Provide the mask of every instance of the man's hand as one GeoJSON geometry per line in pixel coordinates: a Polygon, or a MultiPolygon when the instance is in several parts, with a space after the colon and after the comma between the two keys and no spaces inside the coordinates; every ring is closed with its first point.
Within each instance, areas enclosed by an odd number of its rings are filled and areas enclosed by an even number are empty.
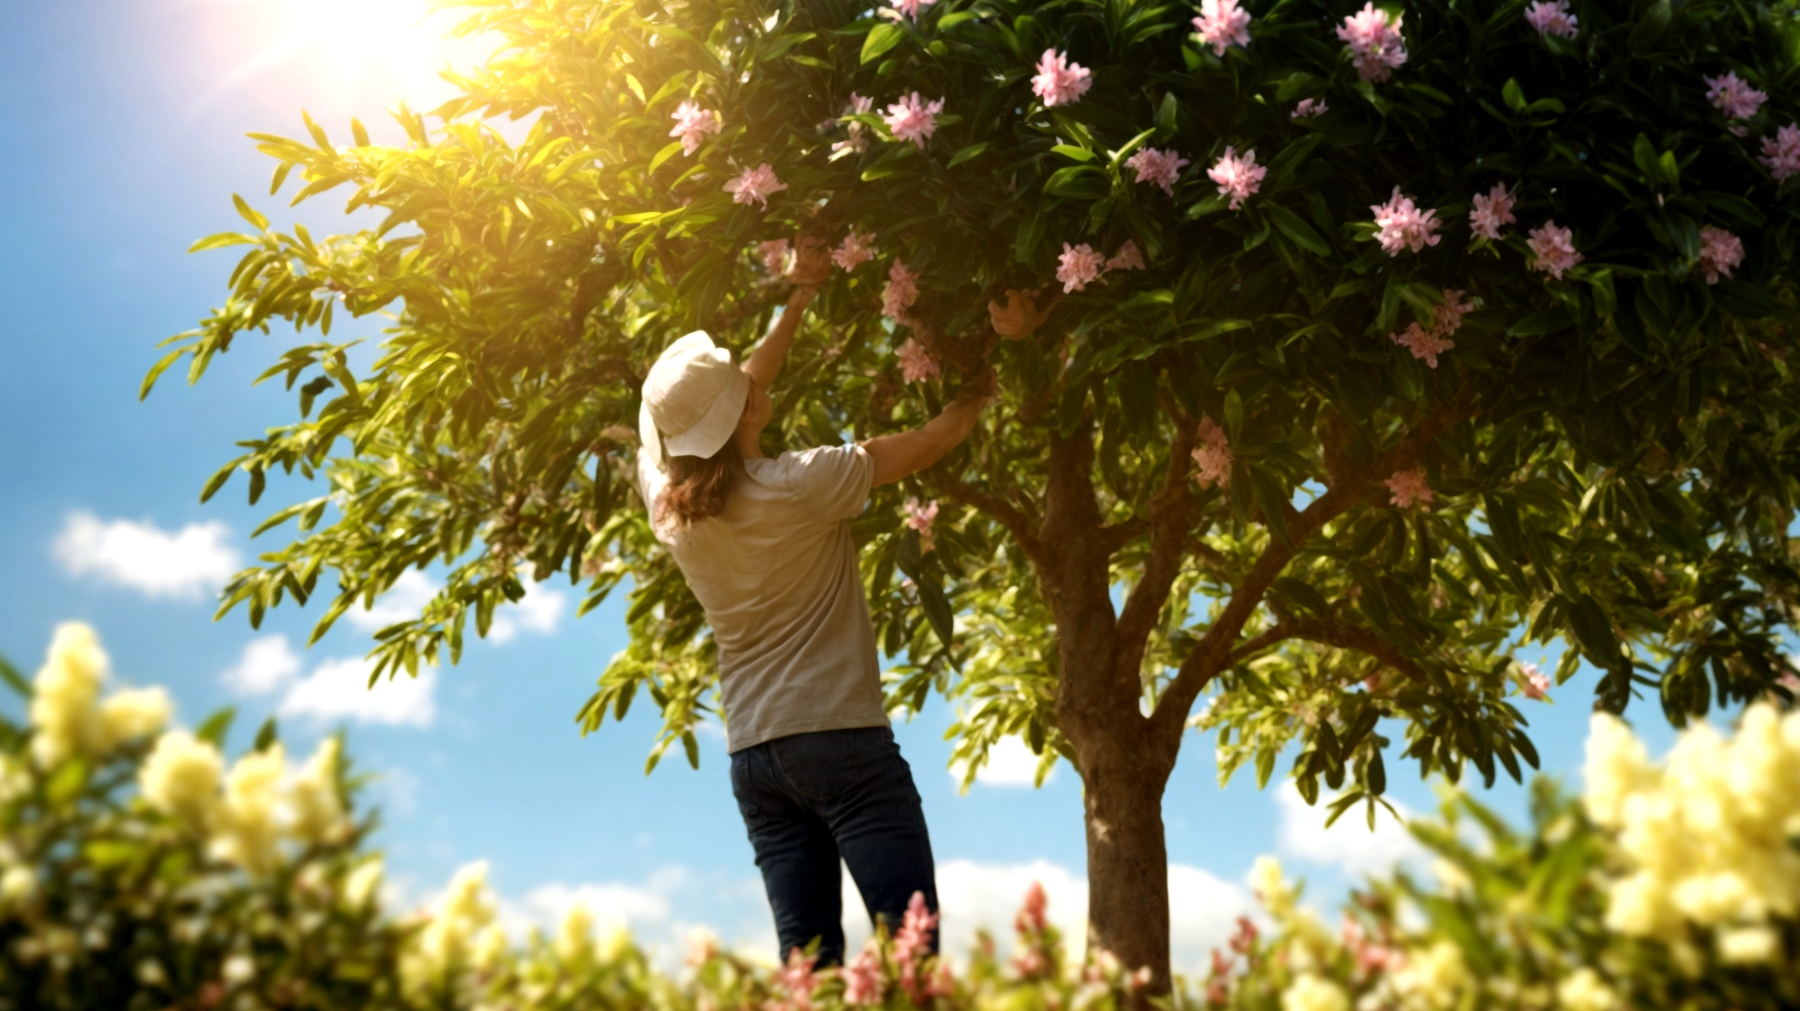
{"type": "Polygon", "coordinates": [[[802,234],[796,240],[794,262],[785,277],[797,286],[815,288],[828,281],[833,266],[829,256],[829,247],[823,239],[817,236],[802,234]]]}
{"type": "Polygon", "coordinates": [[[1044,322],[1056,300],[1052,298],[1040,309],[1036,302],[1040,289],[1017,290],[1008,288],[1004,305],[997,301],[989,301],[990,318],[994,330],[1003,337],[1011,339],[1023,339],[1044,322]]]}

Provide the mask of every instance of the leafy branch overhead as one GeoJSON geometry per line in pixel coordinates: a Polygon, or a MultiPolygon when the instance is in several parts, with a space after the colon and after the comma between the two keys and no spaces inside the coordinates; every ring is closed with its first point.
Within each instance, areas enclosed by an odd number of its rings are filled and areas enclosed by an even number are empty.
{"type": "Polygon", "coordinates": [[[1598,703],[1616,712],[1645,695],[1675,721],[1765,691],[1788,668],[1779,644],[1792,619],[1796,396],[1788,363],[1800,142],[1792,19],[1750,4],[1417,2],[1382,10],[1341,3],[974,2],[697,4],[541,0],[472,7],[465,29],[505,43],[428,116],[398,107],[393,145],[353,121],[347,146],[307,117],[305,138],[253,135],[295,203],[333,190],[383,223],[352,235],[285,233],[238,197],[249,231],[207,237],[194,248],[244,247],[225,305],[173,343],[144,384],[185,360],[191,382],[244,335],[287,323],[317,338],[282,352],[264,375],[298,391],[296,420],[254,439],[205,486],[208,498],[241,471],[254,503],[273,469],[324,482],[321,496],[279,509],[259,533],[297,528],[227,589],[223,610],[308,601],[330,575],[317,635],[414,568],[443,566],[446,585],[421,614],[377,634],[381,674],[460,656],[471,613],[478,635],[530,579],[586,585],[585,612],[629,579],[631,639],[578,719],[590,731],[647,692],[667,721],[651,763],[716,708],[705,617],[648,529],[630,480],[638,381],[661,347],[695,326],[744,352],[786,294],[782,263],[797,232],[826,237],[837,263],[777,395],[777,440],[787,448],[866,437],[923,423],[964,376],[996,367],[1002,405],[964,451],[904,487],[879,489],[855,527],[894,706],[917,710],[934,690],[962,705],[958,758],[975,768],[1007,733],[1096,777],[1102,741],[1139,735],[1165,777],[1188,725],[1216,728],[1226,774],[1247,761],[1265,782],[1290,741],[1301,791],[1342,790],[1339,809],[1385,790],[1388,760],[1489,780],[1537,761],[1520,702],[1544,698],[1553,678],[1513,659],[1528,643],[1566,643],[1555,684],[1586,660],[1603,671],[1598,703]],[[390,321],[362,374],[332,330],[383,312],[390,321]],[[1398,754],[1376,725],[1385,715],[1405,728],[1398,754]]]}

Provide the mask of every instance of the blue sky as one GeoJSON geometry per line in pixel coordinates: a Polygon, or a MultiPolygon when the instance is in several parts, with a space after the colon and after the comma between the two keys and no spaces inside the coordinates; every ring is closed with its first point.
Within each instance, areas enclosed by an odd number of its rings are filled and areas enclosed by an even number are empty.
{"type": "MultiPolygon", "coordinates": [[[[618,600],[576,621],[573,596],[540,590],[508,616],[508,641],[475,644],[460,665],[411,686],[378,686],[376,698],[353,692],[372,621],[344,622],[311,651],[301,650],[316,612],[279,608],[257,632],[239,612],[213,623],[211,596],[236,564],[255,554],[247,536],[261,514],[245,507],[241,481],[202,507],[197,490],[242,439],[291,418],[292,402],[277,386],[249,387],[293,335],[247,338],[192,390],[171,375],[143,405],[135,397],[158,340],[186,328],[222,299],[233,253],[184,254],[195,237],[239,226],[229,197],[241,192],[284,228],[296,215],[266,195],[270,166],[243,136],[249,130],[299,134],[302,105],[336,135],[357,115],[377,131],[394,96],[426,108],[446,90],[429,72],[451,52],[414,24],[423,4],[410,0],[62,0],[0,8],[0,77],[7,156],[0,160],[0,293],[7,310],[0,328],[0,653],[34,671],[56,622],[79,618],[100,629],[120,683],[169,685],[189,726],[226,703],[243,710],[231,745],[241,749],[265,714],[279,711],[291,752],[346,724],[353,757],[380,777],[370,796],[385,812],[381,835],[396,903],[421,902],[465,861],[487,858],[513,923],[548,922],[579,895],[669,953],[694,924],[708,924],[727,942],[767,954],[774,935],[728,783],[721,737],[707,735],[698,772],[674,757],[648,778],[641,771],[655,727],[643,701],[626,722],[581,739],[571,721],[608,659],[625,644],[618,600]]],[[[1084,853],[1078,780],[1066,766],[1037,791],[1001,770],[959,796],[942,735],[955,716],[940,700],[896,730],[923,796],[941,870],[948,940],[954,945],[979,923],[1004,932],[1017,897],[1034,877],[1050,886],[1054,913],[1079,917],[1084,853]]],[[[1259,793],[1248,775],[1219,788],[1208,738],[1193,734],[1166,795],[1178,968],[1194,969],[1247,899],[1243,879],[1257,853],[1276,853],[1330,898],[1356,873],[1406,856],[1405,838],[1390,827],[1371,837],[1356,818],[1325,836],[1318,815],[1274,787],[1259,793]]],[[[1527,703],[1546,770],[1577,777],[1593,679],[1584,671],[1547,706],[1527,703]]],[[[1431,790],[1394,766],[1394,797],[1415,809],[1433,806],[1431,790]]],[[[299,219],[316,230],[346,227],[329,198],[304,208],[299,219]]],[[[1657,749],[1670,738],[1651,705],[1633,709],[1657,749]]],[[[274,481],[265,505],[317,493],[274,481]]],[[[1492,800],[1522,816],[1522,791],[1509,785],[1492,800]]],[[[376,337],[380,321],[365,321],[340,333],[376,337]]]]}

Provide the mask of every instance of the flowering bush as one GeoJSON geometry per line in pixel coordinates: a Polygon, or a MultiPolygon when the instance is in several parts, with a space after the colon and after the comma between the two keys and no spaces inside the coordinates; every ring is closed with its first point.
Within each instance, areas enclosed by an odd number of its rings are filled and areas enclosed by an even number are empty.
{"type": "Polygon", "coordinates": [[[1678,723],[1777,683],[1800,589],[1787,534],[1800,493],[1800,395],[1789,363],[1800,136],[1795,20],[1744,0],[1489,0],[1170,2],[1151,0],[722,1],[522,0],[471,5],[469,27],[508,44],[430,118],[399,109],[391,145],[354,122],[342,146],[309,119],[304,139],[256,135],[297,200],[343,186],[384,225],[328,239],[281,231],[240,199],[250,230],[205,238],[196,248],[246,246],[225,304],[167,351],[146,382],[186,357],[190,373],[277,320],[322,332],[274,359],[268,373],[299,387],[295,421],[254,439],[203,490],[245,472],[255,502],[274,468],[324,478],[330,494],[281,507],[265,528],[298,527],[225,592],[251,618],[332,585],[321,629],[428,561],[448,572],[439,596],[374,644],[381,673],[450,658],[532,579],[587,581],[590,608],[630,576],[632,638],[579,716],[587,731],[649,694],[665,717],[651,763],[678,743],[697,761],[694,727],[716,706],[716,671],[701,609],[651,535],[631,486],[638,381],[661,348],[696,325],[737,350],[755,341],[788,288],[768,243],[817,238],[847,253],[820,293],[778,393],[770,443],[810,446],[918,426],[965,380],[995,369],[998,403],[969,445],[903,486],[878,489],[855,529],[895,710],[940,690],[961,706],[970,767],[1006,734],[1080,772],[1090,825],[1090,933],[1167,985],[1161,795],[1191,727],[1214,733],[1227,773],[1248,762],[1265,783],[1290,743],[1301,795],[1374,804],[1396,759],[1431,774],[1521,777],[1535,759],[1513,654],[1530,642],[1562,641],[1561,684],[1584,659],[1603,671],[1597,701],[1621,713],[1639,691],[1678,723]],[[377,364],[354,375],[333,320],[394,312],[377,364]],[[903,504],[939,501],[926,553],[903,504]],[[500,116],[531,122],[521,138],[484,122],[500,116]]]}

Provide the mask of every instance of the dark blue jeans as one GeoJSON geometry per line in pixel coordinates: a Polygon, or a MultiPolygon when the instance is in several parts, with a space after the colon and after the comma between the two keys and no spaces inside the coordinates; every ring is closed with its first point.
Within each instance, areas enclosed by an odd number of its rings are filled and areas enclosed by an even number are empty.
{"type": "Polygon", "coordinates": [[[887,923],[890,933],[898,929],[911,896],[921,891],[931,912],[938,911],[933,858],[919,794],[888,726],[796,734],[751,746],[731,754],[731,782],[772,906],[783,962],[790,950],[820,939],[819,965],[841,964],[844,957],[840,857],[856,883],[873,923],[887,923]]]}

